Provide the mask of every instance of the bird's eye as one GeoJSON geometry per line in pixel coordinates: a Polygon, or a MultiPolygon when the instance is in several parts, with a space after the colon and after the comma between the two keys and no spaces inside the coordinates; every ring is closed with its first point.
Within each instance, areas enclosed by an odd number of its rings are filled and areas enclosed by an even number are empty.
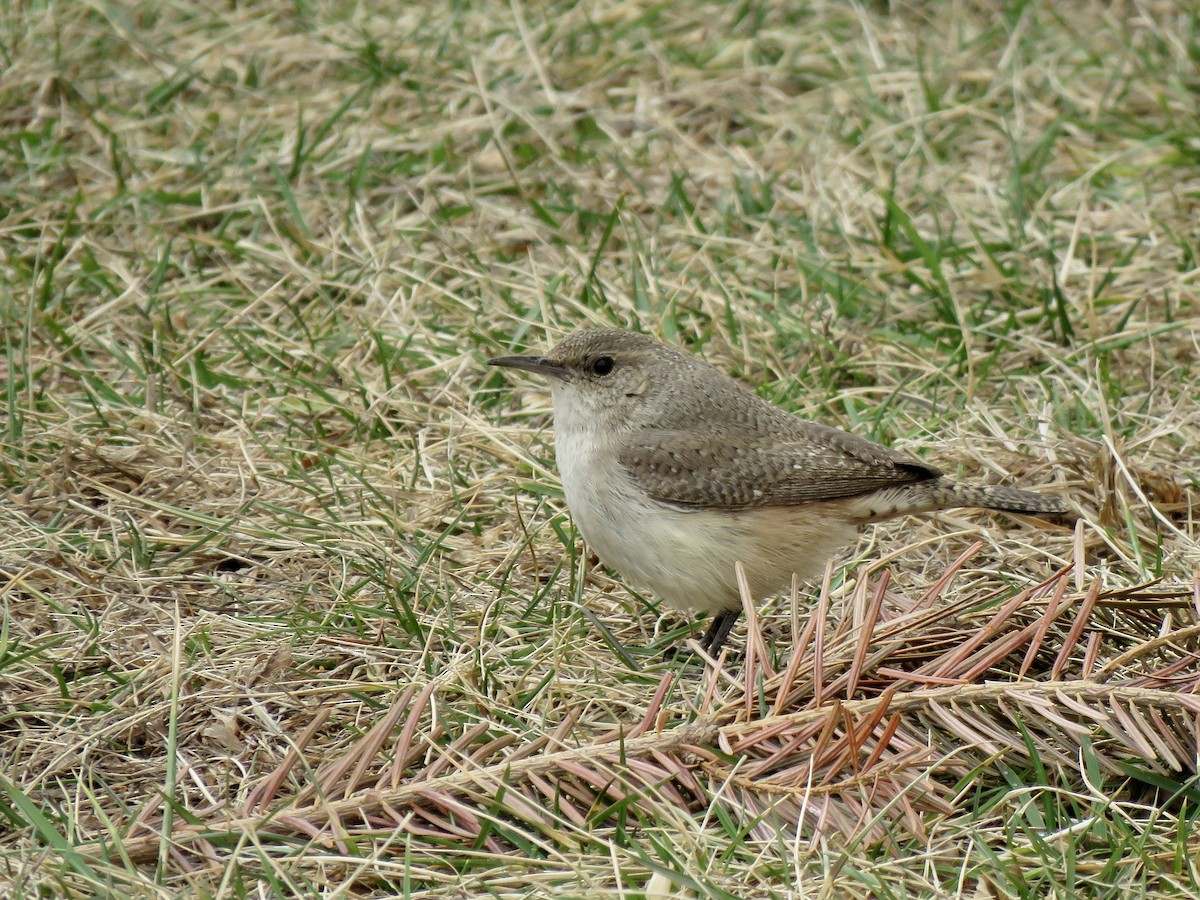
{"type": "Polygon", "coordinates": [[[599,376],[605,376],[613,370],[614,366],[614,361],[612,357],[608,356],[600,356],[593,361],[592,366],[592,371],[599,376]]]}

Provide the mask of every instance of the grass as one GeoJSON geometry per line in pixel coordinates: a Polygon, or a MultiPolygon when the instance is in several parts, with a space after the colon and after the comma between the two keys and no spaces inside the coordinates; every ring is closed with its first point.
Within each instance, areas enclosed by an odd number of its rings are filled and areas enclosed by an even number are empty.
{"type": "Polygon", "coordinates": [[[1197,204],[1200,169],[1194,66],[1200,16],[1189,4],[607,4],[408,3],[82,4],[45,1],[0,12],[0,241],[0,492],[0,860],[6,896],[661,896],[664,884],[692,896],[1195,896],[1197,888],[1194,574],[1198,565],[1197,204]],[[557,485],[545,391],[483,365],[492,354],[538,351],[578,327],[633,326],[700,354],[791,411],[911,450],[964,477],[1044,487],[1081,505],[1077,534],[963,512],[880,525],[839,558],[829,581],[764,604],[723,672],[662,657],[695,629],[593,562],[578,540],[557,485]]]}

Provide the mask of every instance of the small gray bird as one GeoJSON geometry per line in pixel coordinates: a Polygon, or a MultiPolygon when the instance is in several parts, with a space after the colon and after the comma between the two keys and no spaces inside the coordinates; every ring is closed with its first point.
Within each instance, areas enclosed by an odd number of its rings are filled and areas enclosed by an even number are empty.
{"type": "Polygon", "coordinates": [[[508,356],[488,360],[491,365],[527,370],[548,377],[553,399],[556,456],[567,504],[582,535],[601,560],[634,585],[649,589],[678,610],[711,612],[713,620],[700,645],[715,655],[742,611],[734,564],[742,562],[754,597],[769,595],[790,584],[793,572],[805,580],[819,576],[832,553],[854,540],[860,525],[900,515],[960,507],[979,507],[1024,514],[1060,516],[1069,513],[1063,501],[1018,489],[958,483],[923,461],[837,429],[799,419],[765,401],[708,364],[643,335],[615,329],[577,331],[543,356],[508,356]]]}

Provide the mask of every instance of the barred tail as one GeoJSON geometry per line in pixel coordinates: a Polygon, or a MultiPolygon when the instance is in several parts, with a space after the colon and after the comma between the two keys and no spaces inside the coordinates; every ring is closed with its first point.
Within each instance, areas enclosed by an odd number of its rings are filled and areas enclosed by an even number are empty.
{"type": "Polygon", "coordinates": [[[1010,487],[968,484],[941,477],[881,490],[852,499],[852,514],[857,514],[861,521],[875,521],[893,516],[965,507],[983,508],[1028,515],[1042,516],[1053,519],[1075,518],[1071,508],[1061,499],[1010,487]]]}
{"type": "Polygon", "coordinates": [[[1071,511],[1069,506],[1061,499],[1010,487],[967,484],[941,479],[933,487],[935,496],[945,500],[936,508],[977,507],[1031,515],[1067,516],[1071,511]]]}

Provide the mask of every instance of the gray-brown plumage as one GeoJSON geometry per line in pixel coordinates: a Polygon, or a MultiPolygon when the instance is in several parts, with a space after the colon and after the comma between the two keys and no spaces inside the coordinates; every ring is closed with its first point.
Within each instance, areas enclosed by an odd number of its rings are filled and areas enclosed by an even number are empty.
{"type": "Polygon", "coordinates": [[[829,554],[850,540],[860,524],[896,515],[973,505],[1018,513],[1064,515],[1069,510],[1060,500],[1013,488],[962,484],[918,459],[833,428],[801,420],[772,405],[702,361],[634,332],[608,329],[577,332],[564,340],[544,357],[504,357],[490,363],[549,375],[555,406],[556,451],[568,504],[584,537],[606,563],[637,584],[648,586],[677,608],[710,610],[717,615],[706,639],[714,651],[741,610],[733,564],[742,562],[756,596],[785,586],[794,572],[808,578],[818,574],[829,554]]]}

